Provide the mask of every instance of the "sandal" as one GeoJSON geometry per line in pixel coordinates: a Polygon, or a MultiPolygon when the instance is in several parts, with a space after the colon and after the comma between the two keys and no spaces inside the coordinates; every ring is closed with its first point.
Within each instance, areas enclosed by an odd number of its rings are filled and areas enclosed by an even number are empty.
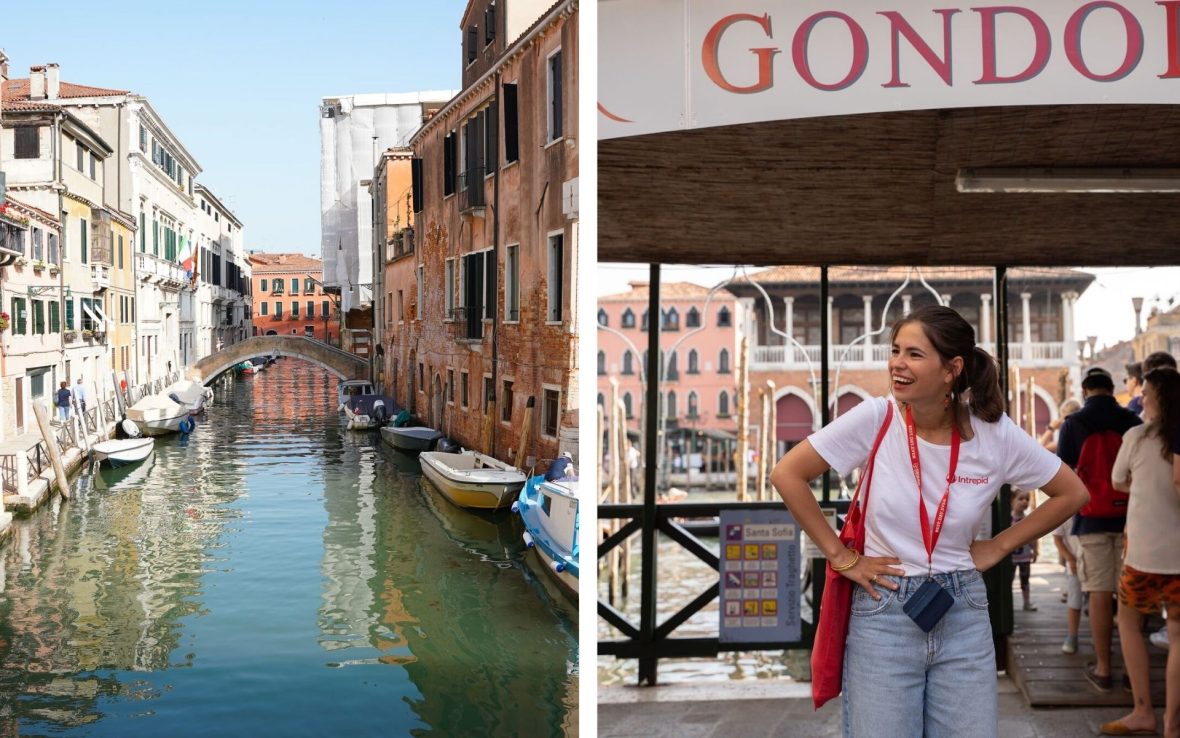
{"type": "Polygon", "coordinates": [[[1099,729],[1101,734],[1105,735],[1120,736],[1153,735],[1158,735],[1157,730],[1151,729],[1133,729],[1129,728],[1119,720],[1116,720],[1111,722],[1101,725],[1099,729]]]}

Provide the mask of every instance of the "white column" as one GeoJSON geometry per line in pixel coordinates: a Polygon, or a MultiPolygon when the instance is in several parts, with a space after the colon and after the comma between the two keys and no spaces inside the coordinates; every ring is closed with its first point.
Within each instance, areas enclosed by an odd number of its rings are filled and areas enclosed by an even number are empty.
{"type": "Polygon", "coordinates": [[[862,298],[864,305],[864,329],[866,336],[864,343],[863,354],[863,360],[867,363],[872,363],[873,343],[871,334],[872,328],[872,295],[863,295],[862,298]]]}
{"type": "Polygon", "coordinates": [[[911,296],[908,294],[903,294],[902,297],[903,304],[902,307],[903,316],[908,316],[911,311],[911,296]]]}
{"type": "MultiPolygon", "coordinates": [[[[783,297],[785,313],[785,318],[784,331],[789,337],[793,337],[793,306],[794,298],[790,296],[783,297]]],[[[794,347],[790,339],[784,339],[784,357],[787,364],[792,364],[796,363],[796,356],[794,347]]]]}
{"type": "Polygon", "coordinates": [[[1074,301],[1077,296],[1075,292],[1066,292],[1061,294],[1062,308],[1062,349],[1064,363],[1069,364],[1077,361],[1077,349],[1074,337],[1074,301]]]}
{"type": "Polygon", "coordinates": [[[1022,330],[1023,362],[1031,362],[1032,356],[1030,307],[1031,293],[1026,292],[1021,293],[1022,305],[1022,330]]]}
{"type": "Polygon", "coordinates": [[[991,330],[992,309],[991,306],[991,293],[981,293],[980,322],[980,335],[978,340],[982,343],[992,343],[991,330]]]}

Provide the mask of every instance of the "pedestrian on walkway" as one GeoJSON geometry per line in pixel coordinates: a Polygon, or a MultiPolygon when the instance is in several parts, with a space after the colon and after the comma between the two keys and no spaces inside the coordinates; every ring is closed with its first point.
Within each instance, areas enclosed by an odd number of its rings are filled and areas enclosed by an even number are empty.
{"type": "Polygon", "coordinates": [[[1124,385],[1131,398],[1126,407],[1141,418],[1143,414],[1142,396],[1143,377],[1144,371],[1142,362],[1134,362],[1125,365],[1124,385]]]}
{"type": "Polygon", "coordinates": [[[1083,605],[1083,594],[1077,572],[1078,561],[1077,556],[1078,551],[1076,538],[1071,533],[1073,522],[1072,518],[1063,522],[1053,533],[1053,540],[1059,555],[1059,559],[1065,568],[1066,582],[1065,602],[1067,606],[1067,635],[1062,646],[1063,653],[1073,654],[1077,651],[1081,612],[1083,605]]]}
{"type": "MultiPolygon", "coordinates": [[[[1156,718],[1152,704],[1147,646],[1143,634],[1144,617],[1168,607],[1167,625],[1171,639],[1180,638],[1180,547],[1175,544],[1180,525],[1180,499],[1171,482],[1171,438],[1180,422],[1180,374],[1172,368],[1159,368],[1146,373],[1143,396],[1146,424],[1127,430],[1112,476],[1116,487],[1130,492],[1127,520],[1127,552],[1118,589],[1118,626],[1124,660],[1134,699],[1133,712],[1100,727],[1106,735],[1155,734],[1156,718]]],[[[1169,651],[1166,672],[1166,702],[1164,714],[1164,735],[1168,738],[1180,738],[1180,650],[1169,651]]]]}
{"type": "Polygon", "coordinates": [[[82,413],[86,412],[87,393],[81,377],[79,377],[75,386],[74,395],[78,402],[78,404],[82,413]]]}
{"type": "Polygon", "coordinates": [[[1071,398],[1062,403],[1059,407],[1059,416],[1048,424],[1045,431],[1042,434],[1039,440],[1042,445],[1050,451],[1056,453],[1058,444],[1058,437],[1061,425],[1067,417],[1081,408],[1081,403],[1075,399],[1071,398]]]}
{"type": "Polygon", "coordinates": [[[1113,599],[1121,569],[1124,546],[1125,507],[1119,507],[1110,483],[1112,466],[1118,450],[1114,447],[1128,429],[1142,423],[1135,414],[1119,405],[1113,395],[1114,383],[1110,374],[1101,368],[1091,368],[1081,382],[1085,406],[1064,421],[1059,438],[1058,455],[1069,467],[1080,469],[1091,496],[1091,503],[1076,516],[1072,532],[1079,541],[1079,575],[1083,591],[1089,595],[1089,619],[1096,660],[1083,666],[1084,675],[1094,688],[1103,693],[1112,690],[1111,651],[1114,606],[1113,599]]]}
{"type": "MultiPolygon", "coordinates": [[[[1009,589],[1014,585],[1016,573],[1019,569],[1023,606],[1024,611],[1037,611],[1037,606],[1031,602],[1030,585],[1031,564],[1037,560],[1039,552],[1039,541],[1033,540],[1017,547],[1010,556],[1013,565],[1010,578],[1009,589]]],[[[1025,519],[1030,502],[1030,493],[1026,490],[1013,487],[1011,491],[1011,525],[1015,525],[1025,519]]]]}
{"type": "Polygon", "coordinates": [[[894,326],[888,370],[893,401],[881,397],[863,402],[793,448],[778,463],[770,479],[794,516],[837,572],[856,583],[843,665],[843,711],[845,736],[995,737],[998,733],[997,692],[994,649],[983,574],[1016,548],[1049,532],[1086,503],[1086,490],[1075,474],[1014,424],[1006,414],[995,360],[975,343],[975,329],[952,308],[927,305],[900,319],[894,326]],[[865,462],[874,453],[864,552],[844,548],[819,508],[808,482],[832,468],[844,476],[865,462]],[[1023,521],[988,540],[974,540],[1001,486],[1006,483],[1043,490],[1049,499],[1023,521]]]}
{"type": "Polygon", "coordinates": [[[55,404],[58,409],[58,418],[60,422],[65,423],[69,418],[70,403],[71,393],[68,387],[68,382],[62,381],[59,389],[56,394],[55,404]]]}

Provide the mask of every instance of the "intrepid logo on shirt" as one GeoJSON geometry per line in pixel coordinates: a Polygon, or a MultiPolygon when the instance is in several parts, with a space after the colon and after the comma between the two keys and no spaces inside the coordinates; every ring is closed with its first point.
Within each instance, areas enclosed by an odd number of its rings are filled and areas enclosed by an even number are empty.
{"type": "Polygon", "coordinates": [[[986,476],[980,477],[972,477],[960,475],[956,478],[958,483],[976,485],[986,485],[990,479],[986,476]]]}

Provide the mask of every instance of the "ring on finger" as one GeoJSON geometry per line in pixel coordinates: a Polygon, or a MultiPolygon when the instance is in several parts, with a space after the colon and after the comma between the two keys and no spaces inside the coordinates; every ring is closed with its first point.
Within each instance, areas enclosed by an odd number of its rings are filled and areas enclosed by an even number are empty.
{"type": "Polygon", "coordinates": [[[878,582],[878,575],[874,574],[874,575],[870,577],[869,581],[873,584],[877,584],[878,582]]]}

